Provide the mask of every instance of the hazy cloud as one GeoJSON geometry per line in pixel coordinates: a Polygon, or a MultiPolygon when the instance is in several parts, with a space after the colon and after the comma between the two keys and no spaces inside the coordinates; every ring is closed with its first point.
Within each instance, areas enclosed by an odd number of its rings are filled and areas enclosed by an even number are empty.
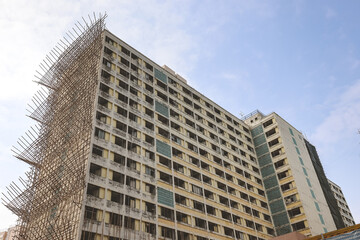
{"type": "Polygon", "coordinates": [[[348,137],[355,134],[357,129],[360,127],[360,79],[351,86],[346,89],[337,100],[337,103],[333,107],[333,109],[320,125],[317,127],[315,132],[312,136],[313,139],[324,144],[329,144],[328,146],[348,137]]]}
{"type": "Polygon", "coordinates": [[[326,8],[326,12],[325,14],[326,18],[331,19],[329,18],[333,18],[337,16],[337,12],[331,8],[326,8]]]}

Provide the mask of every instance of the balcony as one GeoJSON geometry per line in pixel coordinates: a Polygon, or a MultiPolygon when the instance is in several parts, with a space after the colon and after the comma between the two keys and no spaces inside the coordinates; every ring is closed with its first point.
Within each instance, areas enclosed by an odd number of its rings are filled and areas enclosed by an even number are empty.
{"type": "Polygon", "coordinates": [[[95,174],[91,173],[90,172],[89,179],[89,183],[90,183],[97,185],[101,185],[99,186],[106,184],[106,178],[104,178],[95,174]]]}
{"type": "Polygon", "coordinates": [[[86,205],[98,208],[100,209],[104,207],[104,199],[99,198],[88,194],[86,198],[86,205]]]}

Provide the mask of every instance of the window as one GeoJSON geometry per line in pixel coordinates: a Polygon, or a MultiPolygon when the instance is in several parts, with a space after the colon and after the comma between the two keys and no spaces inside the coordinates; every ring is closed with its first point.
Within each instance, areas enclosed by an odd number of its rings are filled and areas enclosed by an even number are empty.
{"type": "Polygon", "coordinates": [[[156,235],[156,224],[144,222],[145,228],[145,232],[149,233],[153,235],[156,235]]]}
{"type": "Polygon", "coordinates": [[[230,221],[232,220],[231,215],[230,213],[225,211],[221,211],[222,218],[230,221]]]}
{"type": "Polygon", "coordinates": [[[288,214],[290,218],[296,217],[296,216],[301,214],[301,212],[300,207],[295,208],[290,210],[288,210],[288,214]]]}
{"type": "Polygon", "coordinates": [[[87,195],[93,196],[97,198],[99,198],[100,188],[101,190],[101,188],[97,186],[92,184],[88,184],[87,191],[87,195]]]}
{"type": "Polygon", "coordinates": [[[109,223],[113,225],[120,226],[122,225],[122,216],[118,214],[110,212],[109,215],[109,223]]]}
{"type": "Polygon", "coordinates": [[[106,124],[106,122],[107,116],[104,114],[100,112],[96,112],[96,119],[100,121],[101,122],[106,124]]]}
{"type": "Polygon", "coordinates": [[[207,205],[206,204],[206,208],[207,214],[208,214],[216,216],[216,210],[213,206],[207,205]]]}
{"type": "Polygon", "coordinates": [[[246,226],[254,229],[254,222],[249,220],[245,220],[246,226]]]}
{"type": "Polygon", "coordinates": [[[208,184],[211,185],[212,183],[212,179],[209,177],[203,174],[202,177],[203,182],[208,184]]]}
{"type": "Polygon", "coordinates": [[[136,208],[136,199],[134,197],[126,196],[125,197],[125,205],[130,208],[136,208]]]}
{"type": "Polygon", "coordinates": [[[216,223],[208,222],[208,227],[209,231],[216,232],[218,232],[219,231],[218,226],[216,223]]]}
{"type": "Polygon", "coordinates": [[[111,191],[111,199],[109,199],[113,202],[115,202],[122,205],[124,200],[124,195],[120,193],[113,191],[111,191]]]}
{"type": "Polygon", "coordinates": [[[201,168],[208,171],[210,170],[209,164],[206,163],[201,161],[201,168]]]}
{"type": "Polygon", "coordinates": [[[184,188],[185,190],[185,181],[176,177],[174,177],[174,185],[177,187],[184,188]]]}
{"type": "Polygon", "coordinates": [[[145,174],[146,174],[152,177],[155,177],[155,169],[151,167],[147,166],[145,166],[145,174]]]}
{"type": "Polygon", "coordinates": [[[197,166],[201,165],[200,164],[200,160],[191,156],[189,156],[189,159],[191,163],[197,166]]]}
{"type": "Polygon", "coordinates": [[[185,205],[187,205],[186,201],[186,197],[183,196],[178,194],[175,194],[175,202],[179,204],[187,206],[185,205]]]}
{"type": "Polygon", "coordinates": [[[128,169],[133,171],[137,171],[137,162],[129,158],[127,160],[127,165],[128,169]]]}
{"type": "Polygon", "coordinates": [[[191,170],[190,168],[190,175],[193,179],[194,178],[198,180],[201,180],[201,174],[197,171],[191,170]]]}
{"type": "Polygon", "coordinates": [[[285,159],[281,159],[283,160],[280,160],[274,163],[276,169],[277,169],[285,165],[285,159]]]}
{"type": "Polygon", "coordinates": [[[193,205],[194,209],[196,209],[202,212],[206,211],[205,210],[204,204],[200,202],[193,200],[193,205]]]}
{"type": "Polygon", "coordinates": [[[206,229],[206,220],[195,217],[194,220],[195,218],[195,226],[201,228],[206,229]]]}
{"type": "Polygon", "coordinates": [[[172,184],[172,176],[168,174],[161,172],[159,172],[160,178],[161,180],[167,182],[168,184],[172,184]]]}
{"type": "Polygon", "coordinates": [[[183,152],[182,152],[179,150],[175,148],[172,148],[173,157],[174,156],[179,158],[183,158],[183,152]]]}
{"type": "Polygon", "coordinates": [[[224,232],[226,236],[234,237],[234,230],[232,228],[224,227],[224,232]]]}
{"type": "Polygon", "coordinates": [[[246,193],[240,192],[240,197],[245,200],[248,201],[249,201],[249,197],[246,193]]]}
{"type": "Polygon", "coordinates": [[[183,173],[184,173],[184,166],[179,164],[175,162],[173,162],[173,169],[178,172],[183,173]]]}
{"type": "Polygon", "coordinates": [[[203,193],[203,189],[202,188],[192,184],[192,192],[198,195],[201,195],[202,197],[203,193]]]}
{"type": "Polygon", "coordinates": [[[290,183],[292,182],[281,185],[281,188],[283,192],[284,192],[291,189],[292,187],[292,183],[290,183]]]}
{"type": "Polygon", "coordinates": [[[93,145],[93,149],[92,152],[94,155],[102,157],[103,155],[104,149],[102,147],[95,145],[93,145]]]}
{"type": "Polygon", "coordinates": [[[156,205],[148,202],[145,202],[145,211],[151,214],[152,215],[156,215],[156,205]]]}
{"type": "Polygon", "coordinates": [[[111,179],[115,182],[116,182],[120,184],[124,184],[125,177],[124,174],[114,171],[113,172],[113,179],[111,179]]]}
{"type": "Polygon", "coordinates": [[[293,231],[296,231],[301,230],[305,228],[306,228],[305,223],[306,222],[303,221],[299,222],[292,224],[293,231]]]}
{"type": "Polygon", "coordinates": [[[206,190],[204,190],[204,194],[207,199],[215,200],[214,199],[214,193],[210,191],[206,190]]]}
{"type": "Polygon", "coordinates": [[[271,217],[269,215],[265,214],[263,214],[263,216],[266,221],[271,222],[271,217]]]}
{"type": "Polygon", "coordinates": [[[154,195],[156,194],[156,190],[155,186],[151,184],[145,183],[145,192],[147,192],[153,195],[154,195]]]}
{"type": "Polygon", "coordinates": [[[130,229],[135,230],[136,222],[137,221],[133,218],[125,216],[124,221],[124,227],[130,229]]]}
{"type": "Polygon", "coordinates": [[[126,185],[130,187],[130,188],[134,188],[136,189],[137,185],[136,187],[137,183],[136,185],[137,180],[136,179],[129,176],[126,176],[126,185]]]}
{"type": "Polygon", "coordinates": [[[105,139],[105,131],[98,128],[95,128],[95,137],[96,137],[100,139],[105,139]]]}
{"type": "Polygon", "coordinates": [[[219,196],[219,201],[220,203],[225,205],[228,206],[229,206],[229,199],[226,198],[222,196],[219,196]]]}
{"type": "Polygon", "coordinates": [[[217,187],[222,190],[225,191],[226,191],[226,185],[220,182],[217,182],[217,187]]]}
{"type": "Polygon", "coordinates": [[[247,206],[243,205],[243,211],[250,215],[252,214],[251,208],[247,206]]]}
{"type": "Polygon", "coordinates": [[[87,219],[97,221],[97,212],[101,210],[98,210],[98,209],[87,206],[85,206],[85,213],[84,218],[87,219]]]}
{"type": "Polygon", "coordinates": [[[232,208],[237,209],[238,209],[238,202],[231,200],[230,199],[230,204],[232,208]]]}
{"type": "Polygon", "coordinates": [[[164,207],[160,207],[161,209],[160,216],[168,219],[174,220],[174,211],[170,209],[164,207]]]}
{"type": "Polygon", "coordinates": [[[162,156],[159,156],[159,163],[160,163],[165,166],[169,168],[171,168],[171,160],[168,159],[162,156]]]}
{"type": "Polygon", "coordinates": [[[182,213],[178,211],[176,213],[176,218],[177,222],[179,222],[183,223],[188,224],[188,215],[184,213],[182,213]]]}

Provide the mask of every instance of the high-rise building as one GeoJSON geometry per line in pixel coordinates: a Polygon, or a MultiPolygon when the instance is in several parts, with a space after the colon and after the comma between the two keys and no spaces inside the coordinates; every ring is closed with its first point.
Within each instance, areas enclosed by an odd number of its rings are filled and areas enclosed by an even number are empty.
{"type": "Polygon", "coordinates": [[[346,227],[352,226],[355,225],[355,222],[350,211],[350,209],[347,203],[343,193],[340,187],[332,181],[328,179],[329,184],[333,194],[336,200],[337,205],[339,209],[341,216],[346,227]]]}
{"type": "Polygon", "coordinates": [[[278,115],[274,113],[265,116],[260,111],[256,111],[245,118],[245,122],[251,127],[251,131],[260,168],[275,228],[278,234],[281,234],[293,231],[298,231],[306,235],[314,235],[336,229],[335,224],[318,178],[304,140],[304,136],[300,132],[278,115]]]}
{"type": "Polygon", "coordinates": [[[18,239],[197,239],[233,239],[260,240],[295,231],[308,235],[317,235],[336,228],[323,192],[301,133],[275,113],[266,116],[257,111],[243,119],[239,119],[188,85],[182,77],[166,66],[161,67],[104,28],[104,16],[89,24],[77,25],[77,31],[73,33],[47,56],[48,62],[41,65],[44,72],[39,78],[39,83],[46,88],[35,96],[32,118],[39,123],[26,135],[29,139],[20,139],[16,157],[32,166],[26,180],[20,179],[21,185],[11,185],[5,205],[19,216],[18,239]]]}
{"type": "Polygon", "coordinates": [[[312,145],[309,141],[305,140],[305,144],[309,154],[318,179],[320,183],[325,198],[330,210],[333,219],[337,229],[340,229],[345,227],[344,221],[343,220],[336,200],[334,196],[327,178],[326,177],[324,170],[316,149],[314,145],[312,145]]]}

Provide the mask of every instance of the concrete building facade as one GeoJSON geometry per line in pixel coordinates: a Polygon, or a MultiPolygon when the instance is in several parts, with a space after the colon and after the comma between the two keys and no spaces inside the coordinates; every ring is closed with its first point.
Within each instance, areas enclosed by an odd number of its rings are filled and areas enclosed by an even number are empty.
{"type": "Polygon", "coordinates": [[[84,199],[84,215],[81,239],[97,238],[113,239],[117,237],[123,239],[143,238],[148,239],[168,238],[175,239],[266,239],[274,235],[272,223],[250,132],[246,124],[188,85],[185,80],[168,68],[159,66],[106,30],[104,36],[104,51],[101,58],[101,74],[93,125],[92,154],[89,160],[89,171],[86,195],[84,199]]]}
{"type": "Polygon", "coordinates": [[[256,111],[245,118],[245,122],[250,126],[254,140],[255,148],[260,166],[265,187],[276,231],[279,235],[293,231],[298,231],[306,236],[318,234],[336,229],[335,225],[316,173],[304,141],[304,137],[300,132],[278,115],[274,113],[265,116],[260,111],[256,111]]]}
{"type": "MultiPolygon", "coordinates": [[[[96,58],[96,83],[91,98],[77,105],[73,102],[80,96],[70,90],[79,85],[76,81],[62,92],[61,96],[66,98],[69,91],[75,99],[64,105],[69,120],[58,124],[67,131],[67,124],[80,124],[89,121],[91,127],[71,128],[69,133],[58,130],[65,148],[56,150],[59,166],[53,167],[54,183],[41,182],[45,190],[38,191],[40,187],[25,191],[37,196],[36,211],[30,221],[24,222],[19,231],[27,239],[42,239],[56,236],[60,239],[120,240],[131,239],[161,239],[194,240],[227,239],[262,240],[296,231],[308,236],[319,234],[336,229],[335,225],[301,133],[275,113],[265,115],[257,111],[241,119],[233,115],[187,84],[186,80],[166,66],[161,67],[105,29],[101,34],[101,52],[88,53],[83,60],[89,57],[96,58]],[[75,173],[65,169],[72,166],[72,159],[81,160],[81,168],[75,171],[85,175],[83,183],[75,173]],[[71,115],[75,108],[82,109],[84,104],[88,110],[81,113],[87,116],[79,119],[71,115]],[[47,187],[52,194],[48,197],[48,205],[41,206],[40,196],[45,196],[47,187]],[[71,195],[72,184],[78,184],[75,197],[71,195]],[[65,187],[57,185],[66,179],[70,179],[65,187]],[[81,158],[73,155],[81,147],[81,158]],[[78,137],[76,141],[70,142],[72,136],[78,137]],[[67,196],[62,193],[68,188],[67,196]],[[34,231],[30,236],[26,231],[34,231]],[[41,231],[35,230],[43,225],[41,231]]],[[[69,78],[87,79],[90,65],[83,69],[83,63],[75,61],[69,78]]],[[[20,159],[33,165],[43,179],[51,175],[43,169],[53,164],[53,157],[47,161],[39,163],[20,159]]],[[[27,204],[11,204],[10,209],[23,217],[21,209],[27,204]]],[[[20,197],[34,199],[30,194],[20,194],[20,197]]],[[[52,152],[51,148],[46,148],[46,152],[52,152]]]]}
{"type": "Polygon", "coordinates": [[[352,226],[355,225],[355,222],[353,218],[349,207],[347,203],[343,193],[340,187],[332,181],[328,179],[329,184],[333,194],[336,200],[341,216],[346,227],[352,226]]]}

